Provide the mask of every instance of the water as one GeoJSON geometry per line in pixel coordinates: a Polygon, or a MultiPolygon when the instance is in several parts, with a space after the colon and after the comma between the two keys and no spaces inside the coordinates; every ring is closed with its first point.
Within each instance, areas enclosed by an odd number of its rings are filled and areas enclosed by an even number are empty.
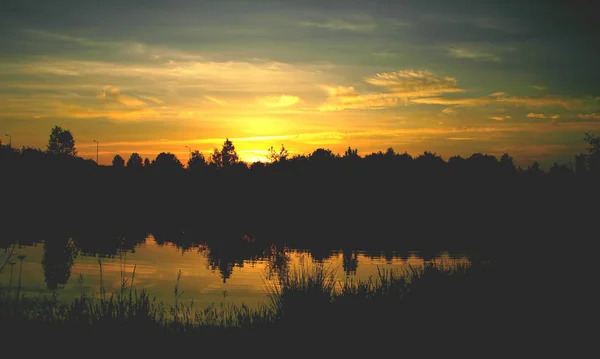
{"type": "MultiPolygon", "coordinates": [[[[266,299],[265,289],[273,275],[286,268],[294,268],[300,265],[321,265],[335,272],[336,277],[341,280],[345,278],[364,279],[377,275],[378,268],[402,269],[409,265],[418,266],[429,260],[445,263],[468,263],[468,256],[464,253],[452,253],[444,252],[424,254],[418,251],[392,252],[369,252],[362,250],[307,250],[287,248],[279,246],[248,250],[241,248],[210,248],[205,245],[191,245],[184,248],[168,242],[158,244],[150,234],[144,242],[136,245],[133,250],[123,251],[116,255],[105,257],[83,254],[70,239],[61,244],[37,244],[15,248],[14,254],[25,255],[22,265],[15,255],[11,282],[11,266],[7,265],[0,275],[0,284],[6,289],[9,285],[15,288],[21,271],[21,292],[27,296],[50,295],[56,293],[61,301],[68,302],[84,293],[99,296],[102,279],[105,288],[108,293],[119,290],[123,278],[130,284],[135,266],[134,287],[138,289],[144,288],[159,301],[169,304],[174,303],[174,290],[180,272],[179,289],[180,301],[189,304],[193,300],[196,306],[224,303],[245,304],[254,308],[266,299]]],[[[0,266],[7,255],[0,250],[0,266]]]]}

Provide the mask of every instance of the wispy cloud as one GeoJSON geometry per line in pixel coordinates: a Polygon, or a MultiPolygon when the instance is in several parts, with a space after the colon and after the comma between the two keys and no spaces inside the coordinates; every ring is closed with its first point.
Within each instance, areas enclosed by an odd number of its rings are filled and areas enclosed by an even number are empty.
{"type": "Polygon", "coordinates": [[[165,103],[161,100],[155,97],[143,95],[137,95],[140,97],[155,103],[156,104],[163,104],[165,103]]]}
{"type": "Polygon", "coordinates": [[[366,32],[373,30],[377,25],[373,22],[351,22],[337,19],[333,19],[328,21],[320,22],[304,21],[299,23],[300,26],[307,27],[311,27],[320,28],[338,31],[366,32]]]}
{"type": "Polygon", "coordinates": [[[329,95],[327,102],[319,107],[319,111],[339,111],[347,109],[382,109],[389,106],[393,106],[397,105],[398,99],[391,94],[361,94],[357,93],[354,87],[336,86],[323,86],[323,87],[329,95]]]}
{"type": "MultiPolygon", "coordinates": [[[[363,131],[351,131],[347,132],[337,131],[322,131],[270,136],[230,137],[229,139],[235,143],[274,141],[280,142],[286,140],[303,142],[306,140],[335,140],[357,138],[370,138],[378,136],[421,135],[439,135],[443,136],[454,135],[449,137],[456,138],[468,138],[460,134],[469,134],[519,131],[518,127],[473,127],[439,128],[417,128],[395,129],[379,129],[363,131]]],[[[123,146],[138,147],[160,146],[194,144],[222,144],[224,138],[203,138],[179,140],[141,141],[123,141],[107,142],[103,143],[103,147],[118,147],[123,146]]],[[[96,144],[83,144],[77,147],[94,147],[96,144]]]]}
{"type": "Polygon", "coordinates": [[[448,49],[447,55],[461,59],[468,59],[477,61],[500,62],[503,60],[499,56],[492,53],[483,51],[482,50],[454,47],[448,49]]]}
{"type": "Polygon", "coordinates": [[[221,106],[224,106],[228,104],[224,101],[211,96],[205,95],[204,97],[210,101],[215,103],[221,106]]]}
{"type": "Polygon", "coordinates": [[[149,121],[162,119],[160,118],[161,112],[156,109],[144,108],[122,109],[102,109],[90,108],[76,105],[63,104],[56,106],[56,115],[71,118],[106,118],[118,121],[149,121]]]}
{"type": "Polygon", "coordinates": [[[532,87],[537,90],[542,91],[546,90],[546,87],[544,86],[537,85],[533,85],[532,87]]]}
{"type": "Polygon", "coordinates": [[[122,95],[121,94],[119,89],[115,87],[110,86],[106,86],[103,91],[97,94],[97,98],[105,102],[110,102],[111,100],[115,100],[120,103],[128,107],[142,107],[147,105],[146,103],[140,100],[133,97],[122,95]]]}
{"type": "Polygon", "coordinates": [[[503,116],[490,116],[489,118],[493,120],[500,121],[502,121],[513,118],[511,117],[513,116],[507,115],[503,116]]]}
{"type": "Polygon", "coordinates": [[[411,103],[438,105],[465,106],[481,106],[494,104],[499,105],[505,104],[518,105],[535,108],[544,107],[563,107],[568,109],[572,109],[583,105],[584,101],[580,99],[575,99],[560,97],[552,97],[548,96],[544,97],[533,97],[511,96],[501,92],[492,94],[488,96],[468,98],[454,98],[434,97],[411,99],[411,103]]]}
{"type": "Polygon", "coordinates": [[[90,79],[97,79],[100,75],[105,79],[120,81],[127,80],[155,84],[159,81],[166,85],[176,82],[179,87],[184,86],[189,87],[249,92],[271,92],[281,90],[281,83],[294,83],[296,87],[311,87],[324,77],[323,70],[328,67],[324,65],[296,65],[271,61],[184,61],[173,63],[142,63],[89,61],[49,58],[30,61],[24,61],[11,67],[11,71],[31,76],[47,73],[59,76],[75,76],[90,79]]]}
{"type": "Polygon", "coordinates": [[[384,72],[368,77],[364,81],[367,83],[380,88],[385,92],[370,93],[362,94],[358,93],[354,87],[336,86],[325,86],[324,89],[328,92],[329,96],[326,103],[320,107],[320,111],[338,111],[346,109],[379,109],[390,107],[397,106],[400,100],[406,101],[410,99],[465,91],[457,87],[457,82],[455,78],[449,77],[439,77],[428,71],[416,70],[409,69],[392,72],[384,72]]]}
{"type": "Polygon", "coordinates": [[[260,99],[259,98],[259,102],[266,106],[271,107],[282,107],[291,106],[299,102],[300,98],[296,96],[286,95],[282,95],[280,96],[267,96],[260,99]]]}
{"type": "Polygon", "coordinates": [[[67,68],[56,67],[51,65],[40,64],[36,64],[24,68],[22,73],[29,74],[38,73],[54,75],[59,76],[81,76],[81,73],[79,71],[67,68]]]}
{"type": "Polygon", "coordinates": [[[394,72],[383,72],[367,78],[365,81],[370,84],[386,88],[391,92],[398,97],[417,97],[432,96],[447,93],[461,92],[465,91],[457,87],[457,80],[452,77],[440,77],[428,71],[407,69],[394,72]]]}
{"type": "Polygon", "coordinates": [[[530,113],[526,115],[528,118],[539,119],[558,119],[560,116],[558,114],[552,115],[547,115],[543,113],[530,113]]]}
{"type": "Polygon", "coordinates": [[[591,113],[589,114],[579,114],[578,117],[584,119],[600,119],[600,114],[595,113],[591,113]]]}

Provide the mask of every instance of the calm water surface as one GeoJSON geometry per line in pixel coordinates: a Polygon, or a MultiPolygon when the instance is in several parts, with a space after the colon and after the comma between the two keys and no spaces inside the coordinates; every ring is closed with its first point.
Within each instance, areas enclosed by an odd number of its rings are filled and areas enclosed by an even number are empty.
{"type": "MultiPolygon", "coordinates": [[[[116,256],[100,258],[101,266],[96,256],[82,254],[74,248],[69,251],[63,248],[48,250],[43,243],[16,248],[14,254],[25,255],[21,268],[19,259],[15,257],[11,282],[10,265],[0,276],[0,283],[5,289],[10,285],[15,288],[21,271],[21,291],[30,296],[58,294],[58,299],[66,302],[80,296],[82,292],[98,295],[100,291],[101,267],[103,283],[108,292],[120,289],[122,277],[130,282],[135,267],[134,287],[138,289],[144,288],[159,301],[169,304],[174,302],[174,289],[180,272],[179,289],[184,292],[179,301],[189,304],[193,300],[199,306],[222,302],[247,305],[255,308],[266,299],[265,289],[272,275],[283,268],[296,268],[302,263],[307,266],[322,265],[334,271],[337,278],[366,279],[377,274],[378,267],[399,269],[422,265],[424,260],[418,251],[398,253],[368,253],[364,251],[345,251],[339,250],[315,251],[273,247],[262,254],[249,256],[247,260],[240,256],[233,256],[201,246],[193,246],[185,250],[170,243],[158,244],[150,234],[143,244],[137,245],[133,251],[123,252],[116,256]]],[[[440,252],[426,259],[450,264],[457,263],[468,263],[468,256],[463,253],[440,252]]],[[[0,261],[6,254],[0,250],[0,261]]]]}

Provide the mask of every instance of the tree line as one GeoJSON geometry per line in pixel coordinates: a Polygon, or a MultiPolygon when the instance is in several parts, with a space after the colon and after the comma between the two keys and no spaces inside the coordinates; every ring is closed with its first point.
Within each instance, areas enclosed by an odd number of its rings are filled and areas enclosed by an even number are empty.
{"type": "MultiPolygon", "coordinates": [[[[505,152],[499,159],[492,155],[480,153],[475,153],[469,157],[453,156],[446,161],[439,154],[427,151],[415,157],[407,153],[398,153],[392,147],[360,157],[357,149],[349,147],[341,156],[325,148],[319,148],[307,155],[291,155],[282,143],[280,150],[272,146],[268,149],[267,162],[256,162],[248,164],[240,160],[232,141],[226,139],[220,149],[216,148],[207,156],[197,150],[192,152],[186,164],[182,163],[173,153],[162,152],[153,160],[143,158],[137,153],[132,153],[126,161],[121,155],[115,155],[112,161],[112,167],[119,170],[124,169],[135,171],[150,170],[156,173],[173,174],[186,172],[196,174],[227,170],[243,171],[247,170],[262,171],[269,167],[285,170],[314,169],[349,167],[354,166],[358,168],[365,164],[377,167],[386,167],[390,165],[424,171],[429,171],[447,167],[457,171],[473,173],[486,171],[535,175],[542,175],[546,173],[541,168],[539,163],[535,161],[525,169],[515,165],[512,157],[505,152]]],[[[51,131],[45,151],[40,149],[24,146],[20,149],[13,148],[0,142],[0,160],[3,166],[16,161],[34,161],[79,160],[76,162],[91,164],[96,162],[78,157],[74,137],[70,131],[56,125],[51,131]]],[[[564,164],[554,163],[547,172],[551,176],[592,175],[600,175],[600,137],[586,132],[583,140],[588,144],[587,153],[581,153],[574,156],[574,163],[564,164]]]]}

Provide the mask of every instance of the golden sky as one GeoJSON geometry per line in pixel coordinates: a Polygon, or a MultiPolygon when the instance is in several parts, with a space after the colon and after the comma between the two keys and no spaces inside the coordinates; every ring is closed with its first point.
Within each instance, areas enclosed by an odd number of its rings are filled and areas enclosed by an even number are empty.
{"type": "Polygon", "coordinates": [[[190,148],[208,154],[230,137],[243,161],[264,161],[268,147],[284,144],[292,154],[307,154],[322,146],[340,154],[350,145],[363,155],[390,147],[416,155],[428,149],[445,157],[483,152],[499,156],[506,151],[525,167],[536,159],[544,164],[573,161],[573,155],[584,150],[584,132],[600,133],[600,74],[594,61],[598,54],[594,28],[581,5],[501,4],[497,1],[413,2],[365,1],[323,2],[301,1],[204,1],[142,2],[92,1],[83,8],[68,0],[49,2],[22,0],[10,5],[0,16],[0,133],[11,135],[13,146],[44,147],[54,124],[72,131],[80,157],[95,158],[98,140],[100,163],[109,164],[116,153],[127,159],[133,151],[153,160],[159,152],[172,152],[185,162],[190,148]],[[552,14],[559,14],[561,21],[554,21],[552,14]]]}

